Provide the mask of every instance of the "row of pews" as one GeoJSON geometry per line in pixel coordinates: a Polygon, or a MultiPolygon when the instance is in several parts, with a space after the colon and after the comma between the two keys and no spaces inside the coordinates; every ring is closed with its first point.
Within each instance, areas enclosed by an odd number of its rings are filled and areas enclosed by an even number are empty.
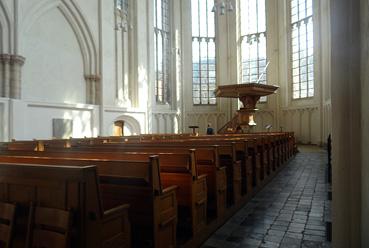
{"type": "MultiPolygon", "coordinates": [[[[296,150],[293,133],[255,133],[202,136],[194,136],[183,134],[150,135],[54,140],[16,141],[0,144],[0,203],[13,204],[16,208],[13,220],[7,222],[13,224],[7,240],[0,242],[12,244],[8,247],[22,247],[26,244],[37,243],[34,232],[36,226],[64,241],[66,247],[197,247],[213,232],[229,218],[272,178],[294,154],[296,150]],[[67,231],[61,231],[50,223],[43,225],[33,225],[34,207],[49,211],[61,210],[67,213],[70,224],[67,231]]],[[[44,242],[43,247],[53,247],[54,237],[44,242]]]]}

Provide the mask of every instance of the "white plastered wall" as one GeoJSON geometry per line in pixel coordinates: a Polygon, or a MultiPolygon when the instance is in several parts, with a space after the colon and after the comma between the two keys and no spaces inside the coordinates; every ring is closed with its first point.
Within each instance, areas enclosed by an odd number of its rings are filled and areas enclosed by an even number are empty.
{"type": "Polygon", "coordinates": [[[17,100],[2,99],[0,103],[1,127],[0,140],[19,139],[52,138],[52,119],[59,118],[74,119],[74,137],[105,135],[110,134],[112,129],[110,125],[117,117],[126,114],[133,117],[139,124],[139,132],[147,132],[148,126],[146,119],[148,92],[148,54],[147,48],[149,41],[146,36],[148,22],[135,13],[149,10],[145,0],[135,1],[130,1],[130,15],[128,20],[129,24],[127,32],[115,29],[117,22],[116,16],[117,12],[114,1],[90,0],[2,0],[0,4],[0,20],[1,30],[0,53],[19,54],[26,58],[26,62],[22,69],[22,82],[21,99],[17,100]],[[86,104],[88,97],[92,94],[89,90],[87,77],[101,79],[101,89],[98,85],[96,94],[101,100],[99,105],[86,104]],[[123,102],[120,92],[124,84],[127,97],[123,102]]]}

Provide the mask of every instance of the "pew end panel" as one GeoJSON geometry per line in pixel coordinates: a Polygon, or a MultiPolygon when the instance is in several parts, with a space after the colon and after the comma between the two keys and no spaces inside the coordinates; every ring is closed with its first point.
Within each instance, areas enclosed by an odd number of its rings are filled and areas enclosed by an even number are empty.
{"type": "Polygon", "coordinates": [[[208,175],[204,174],[198,177],[198,180],[194,181],[194,185],[192,195],[193,199],[192,200],[192,209],[194,217],[193,220],[193,228],[192,226],[194,236],[205,228],[207,223],[207,176],[208,175]]]}
{"type": "Polygon", "coordinates": [[[103,239],[102,248],[118,247],[127,248],[131,247],[131,229],[128,215],[129,207],[128,203],[120,206],[108,210],[103,213],[102,226],[102,237],[103,239]]]}
{"type": "Polygon", "coordinates": [[[24,245],[31,202],[40,207],[51,208],[69,211],[73,213],[71,240],[72,247],[100,247],[103,242],[101,224],[103,214],[102,205],[99,196],[98,184],[95,166],[58,166],[15,164],[3,164],[0,164],[0,201],[16,202],[19,207],[16,218],[14,244],[17,247],[24,245]]]}
{"type": "Polygon", "coordinates": [[[208,222],[216,218],[223,218],[225,214],[227,203],[227,182],[226,167],[217,167],[213,164],[211,162],[207,165],[205,161],[202,161],[202,163],[198,165],[199,173],[207,175],[207,208],[208,222]]]}
{"type": "Polygon", "coordinates": [[[155,243],[155,247],[176,247],[177,239],[178,208],[176,191],[178,190],[178,186],[171,186],[164,189],[161,194],[154,198],[154,231],[155,243]]]}

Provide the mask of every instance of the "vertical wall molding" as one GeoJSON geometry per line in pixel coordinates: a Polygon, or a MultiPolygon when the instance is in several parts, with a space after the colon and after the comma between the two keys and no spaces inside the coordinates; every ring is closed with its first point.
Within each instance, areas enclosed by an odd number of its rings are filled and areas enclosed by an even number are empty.
{"type": "Polygon", "coordinates": [[[87,83],[86,92],[86,103],[88,104],[99,105],[100,103],[100,97],[101,83],[101,79],[99,75],[85,75],[86,85],[87,83]]]}

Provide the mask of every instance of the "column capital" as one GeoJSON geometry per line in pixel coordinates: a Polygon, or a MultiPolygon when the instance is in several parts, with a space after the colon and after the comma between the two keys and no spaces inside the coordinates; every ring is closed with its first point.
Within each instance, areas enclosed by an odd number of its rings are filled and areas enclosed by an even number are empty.
{"type": "Polygon", "coordinates": [[[8,65],[11,61],[11,55],[9,54],[0,54],[0,62],[4,63],[8,63],[8,65]]]}
{"type": "Polygon", "coordinates": [[[85,80],[94,81],[96,82],[101,80],[101,76],[99,75],[84,75],[85,79],[85,80]]]}
{"type": "Polygon", "coordinates": [[[18,64],[22,66],[23,65],[25,61],[25,57],[18,55],[10,55],[10,59],[12,64],[18,64]]]}

